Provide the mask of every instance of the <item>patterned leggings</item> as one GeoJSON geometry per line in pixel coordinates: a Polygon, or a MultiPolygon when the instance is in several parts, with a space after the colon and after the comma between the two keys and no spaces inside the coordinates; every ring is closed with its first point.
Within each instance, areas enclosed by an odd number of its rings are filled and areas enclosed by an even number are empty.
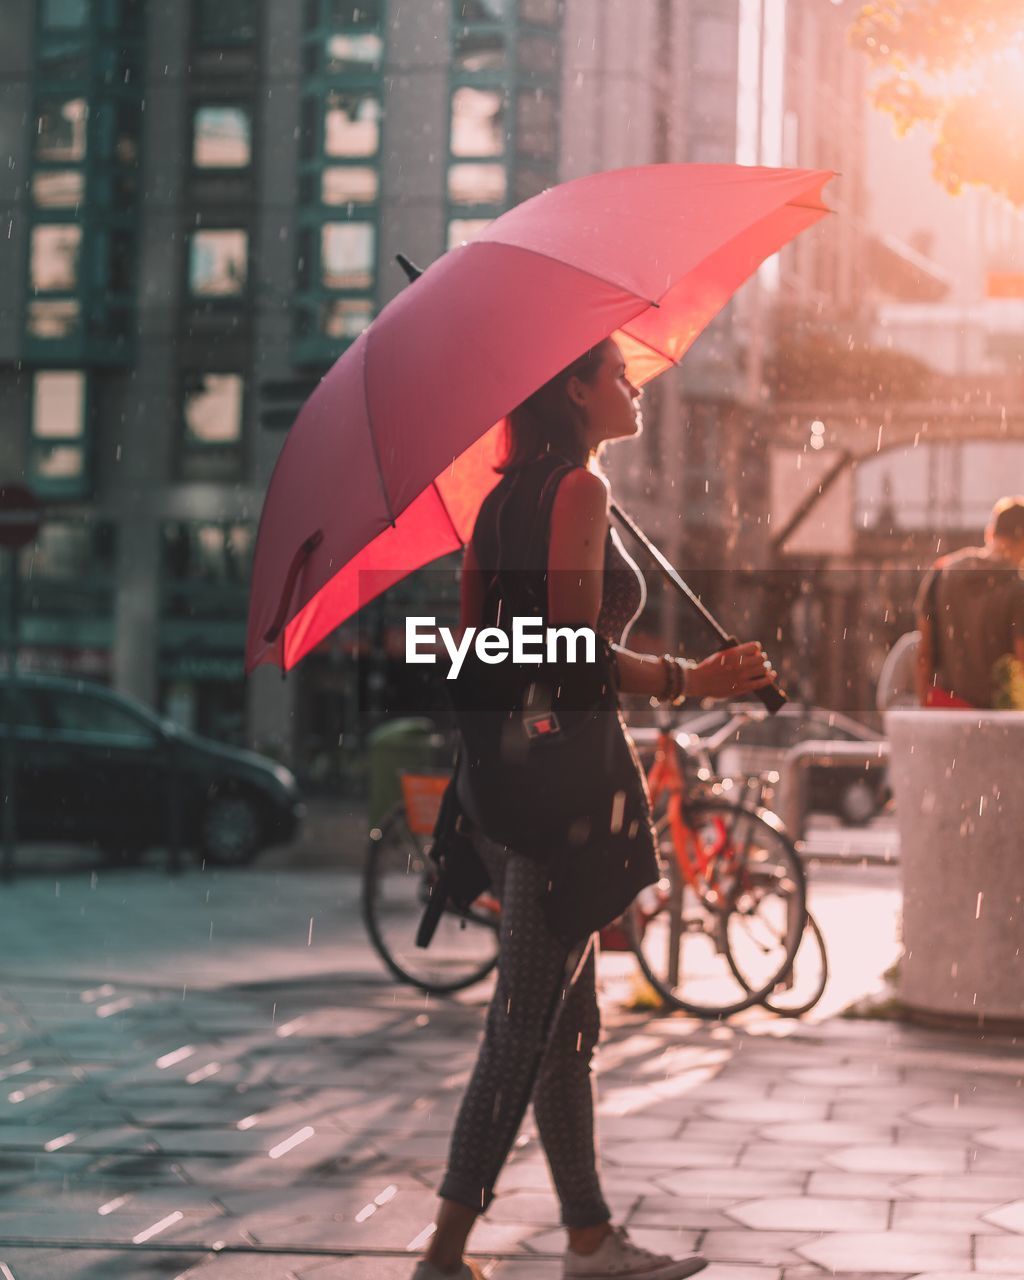
{"type": "Polygon", "coordinates": [[[501,934],[497,981],[478,1058],[455,1124],[441,1196],[484,1212],[491,1202],[495,1181],[507,1157],[532,1096],[535,1118],[567,1228],[602,1224],[612,1216],[600,1189],[596,1158],[590,1064],[600,1027],[595,981],[595,937],[581,966],[582,946],[570,954],[546,927],[541,903],[548,883],[539,862],[478,837],[478,850],[491,872],[493,889],[502,900],[501,934]]]}

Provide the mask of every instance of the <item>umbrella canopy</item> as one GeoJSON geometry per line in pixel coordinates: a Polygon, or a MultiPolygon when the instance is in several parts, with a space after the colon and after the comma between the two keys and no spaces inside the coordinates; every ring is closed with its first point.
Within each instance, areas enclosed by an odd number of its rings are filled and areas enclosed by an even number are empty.
{"type": "Polygon", "coordinates": [[[278,459],[263,508],[253,566],[246,658],[247,671],[268,660],[288,669],[368,601],[412,571],[468,542],[481,502],[496,482],[500,424],[509,411],[589,347],[613,334],[625,354],[630,379],[639,386],[678,361],[738,287],[765,259],[828,212],[820,193],[833,172],[726,165],[654,165],[595,174],[552,188],[495,220],[479,237],[447,253],[390,304],[333,366],[304,405],[278,459]]]}

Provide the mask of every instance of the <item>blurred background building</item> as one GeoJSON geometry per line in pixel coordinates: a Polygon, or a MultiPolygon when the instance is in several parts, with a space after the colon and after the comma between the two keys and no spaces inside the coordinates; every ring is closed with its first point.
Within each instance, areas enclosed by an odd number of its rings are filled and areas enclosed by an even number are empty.
{"type": "MultiPolygon", "coordinates": [[[[809,654],[859,617],[846,586],[830,604],[827,571],[860,565],[855,541],[904,479],[836,464],[844,433],[865,437],[846,396],[847,427],[830,413],[843,351],[880,344],[919,362],[937,356],[936,326],[982,299],[953,291],[960,240],[895,215],[914,195],[875,196],[862,59],[845,45],[849,0],[72,0],[5,0],[0,59],[0,189],[0,410],[0,477],[24,478],[47,503],[40,541],[22,555],[24,662],[105,681],[204,733],[275,752],[324,785],[336,785],[359,758],[365,730],[385,715],[441,709],[443,695],[400,661],[407,605],[444,616],[456,609],[455,563],[448,561],[394,590],[332,636],[286,680],[269,669],[241,677],[248,571],[265,485],[299,405],[326,369],[404,283],[395,252],[426,265],[510,206],[557,181],[607,167],[666,161],[791,165],[838,170],[826,196],[837,212],[761,268],[700,339],[682,365],[647,391],[644,439],[608,462],[618,495],[735,628],[778,639],[780,659],[807,675],[809,654]]],[[[827,657],[804,693],[850,707],[870,705],[852,643],[842,660],[827,657]]],[[[657,588],[636,639],[663,647],[688,638],[657,588]]],[[[972,337],[956,348],[964,359],[1008,360],[1005,341],[972,337]]],[[[1013,264],[979,249],[970,287],[1013,264]]]]}

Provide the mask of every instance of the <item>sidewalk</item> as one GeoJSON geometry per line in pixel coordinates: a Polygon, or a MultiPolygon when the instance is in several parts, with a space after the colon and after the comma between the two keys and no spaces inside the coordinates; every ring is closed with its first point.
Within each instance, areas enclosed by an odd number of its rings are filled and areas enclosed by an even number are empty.
{"type": "MultiPolygon", "coordinates": [[[[114,874],[28,875],[2,891],[0,987],[0,1275],[6,1280],[147,1280],[151,1278],[404,1280],[430,1225],[452,1117],[473,1059],[486,989],[443,1003],[390,984],[363,939],[353,874],[258,870],[229,875],[192,871],[173,881],[145,869],[114,874]]],[[[614,1210],[641,1242],[680,1252],[698,1248],[714,1261],[707,1280],[895,1279],[960,1280],[973,1275],[1024,1276],[1024,1088],[1019,1045],[843,1019],[791,1024],[755,1011],[727,1027],[626,1012],[606,1001],[599,1079],[604,1178],[614,1210]]],[[[499,1196],[473,1238],[475,1254],[499,1280],[555,1280],[563,1239],[542,1153],[528,1126],[499,1184],[499,1196]]],[[[822,872],[811,903],[835,944],[829,1009],[871,988],[892,957],[895,886],[892,870],[822,872]]]]}

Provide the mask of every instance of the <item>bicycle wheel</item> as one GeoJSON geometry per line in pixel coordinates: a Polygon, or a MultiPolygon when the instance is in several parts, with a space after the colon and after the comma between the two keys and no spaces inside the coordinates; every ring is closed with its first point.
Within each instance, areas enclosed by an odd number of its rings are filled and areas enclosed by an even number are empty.
{"type": "Polygon", "coordinates": [[[414,938],[437,871],[426,853],[426,840],[420,840],[409,830],[403,805],[397,805],[371,833],[363,877],[362,898],[363,919],[371,941],[387,967],[397,979],[430,993],[443,994],[459,991],[485,978],[496,965],[498,954],[497,905],[482,895],[466,917],[453,909],[444,910],[428,948],[417,948],[414,938]]]}
{"type": "Polygon", "coordinates": [[[804,872],[797,853],[773,815],[763,810],[753,811],[725,801],[704,800],[685,805],[688,848],[683,851],[694,875],[692,884],[682,873],[666,813],[658,821],[660,882],[642,891],[628,914],[631,944],[646,978],[668,1005],[704,1019],[725,1018],[762,1001],[788,971],[799,944],[806,917],[804,872]]]}
{"type": "MultiPolygon", "coordinates": [[[[800,1017],[816,1005],[823,995],[828,979],[828,959],[823,935],[815,918],[808,911],[805,927],[790,970],[760,1003],[767,1009],[785,1017],[800,1017]]],[[[737,977],[746,985],[747,979],[735,963],[731,947],[729,957],[737,977]]]]}

